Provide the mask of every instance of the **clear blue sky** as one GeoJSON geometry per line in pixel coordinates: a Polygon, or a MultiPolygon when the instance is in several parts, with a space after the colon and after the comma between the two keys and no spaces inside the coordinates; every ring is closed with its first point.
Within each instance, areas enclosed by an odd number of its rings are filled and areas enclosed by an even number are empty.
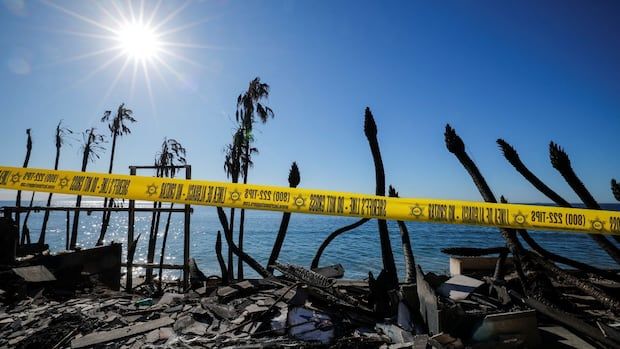
{"type": "MultiPolygon", "coordinates": [[[[505,194],[511,201],[542,202],[548,201],[528,185],[502,157],[494,141],[501,136],[514,145],[530,168],[570,201],[579,201],[548,162],[548,144],[552,139],[567,149],[577,173],[601,202],[614,202],[608,184],[612,177],[620,178],[618,150],[620,125],[620,3],[613,1],[439,1],[366,2],[358,1],[200,1],[188,3],[163,1],[152,23],[160,23],[178,8],[182,9],[158,30],[172,30],[165,41],[177,43],[162,59],[170,69],[160,63],[147,66],[153,95],[151,100],[143,73],[139,70],[132,90],[133,63],[119,76],[125,57],[112,62],[117,51],[93,54],[111,47],[110,33],[94,23],[116,28],[114,21],[131,16],[127,2],[116,2],[121,14],[108,2],[57,1],[52,3],[3,0],[0,12],[0,97],[2,108],[1,164],[19,166],[23,161],[27,127],[33,130],[32,168],[53,166],[53,131],[60,118],[76,132],[92,126],[108,131],[98,120],[105,111],[125,102],[139,121],[132,127],[133,133],[119,141],[115,172],[128,173],[128,164],[150,164],[164,137],[175,138],[187,147],[195,178],[224,180],[222,149],[232,135],[236,97],[256,75],[272,86],[269,104],[277,116],[257,129],[256,146],[260,149],[249,182],[285,185],[290,162],[298,161],[304,187],[374,193],[374,168],[363,132],[363,109],[369,105],[376,118],[388,182],[395,185],[403,196],[480,200],[471,180],[442,143],[445,123],[453,124],[497,195],[505,194]]],[[[80,169],[79,144],[62,152],[61,168],[80,169]]],[[[88,168],[106,172],[109,152],[88,168]]],[[[149,15],[157,3],[145,2],[144,11],[149,15]]],[[[0,198],[13,198],[15,193],[3,191],[0,198]]],[[[131,3],[135,14],[139,12],[140,2],[131,3]]]]}

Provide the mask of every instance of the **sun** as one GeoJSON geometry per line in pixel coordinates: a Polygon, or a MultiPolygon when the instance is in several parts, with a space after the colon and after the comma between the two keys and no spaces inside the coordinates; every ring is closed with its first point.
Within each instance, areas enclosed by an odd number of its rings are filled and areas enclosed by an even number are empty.
{"type": "Polygon", "coordinates": [[[126,56],[138,61],[151,60],[158,57],[158,55],[161,51],[162,45],[158,35],[153,28],[146,24],[139,22],[125,23],[118,31],[116,40],[119,42],[119,48],[126,56]]]}
{"type": "Polygon", "coordinates": [[[98,14],[93,18],[49,0],[41,0],[47,5],[87,25],[81,30],[60,30],[60,32],[84,38],[90,42],[100,44],[97,49],[73,56],[68,56],[55,64],[73,62],[86,59],[95,61],[95,57],[101,57],[100,63],[79,79],[74,85],[82,84],[99,74],[109,74],[111,82],[101,98],[102,105],[122,81],[127,81],[129,100],[133,99],[134,91],[145,91],[148,95],[152,109],[156,113],[153,92],[153,77],[160,79],[157,85],[169,89],[167,75],[185,86],[191,86],[186,70],[191,69],[205,70],[203,65],[186,56],[184,52],[194,49],[213,49],[217,46],[198,44],[178,40],[186,35],[178,34],[209,21],[212,17],[206,17],[193,21],[181,21],[179,16],[191,1],[187,1],[178,6],[164,6],[162,0],[150,2],[140,0],[138,9],[133,6],[137,1],[128,0],[101,2],[92,2],[88,12],[98,14]],[[137,86],[140,82],[144,86],[137,86]]]}

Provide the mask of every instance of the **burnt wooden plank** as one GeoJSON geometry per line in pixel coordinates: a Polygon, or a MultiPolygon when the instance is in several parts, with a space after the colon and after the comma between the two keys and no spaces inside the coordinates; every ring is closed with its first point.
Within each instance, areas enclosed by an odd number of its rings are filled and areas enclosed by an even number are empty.
{"type": "Polygon", "coordinates": [[[113,341],[124,338],[131,337],[163,327],[169,326],[175,322],[171,317],[165,317],[159,319],[126,327],[104,332],[95,332],[73,340],[71,343],[71,348],[81,348],[88,347],[113,341]]]}

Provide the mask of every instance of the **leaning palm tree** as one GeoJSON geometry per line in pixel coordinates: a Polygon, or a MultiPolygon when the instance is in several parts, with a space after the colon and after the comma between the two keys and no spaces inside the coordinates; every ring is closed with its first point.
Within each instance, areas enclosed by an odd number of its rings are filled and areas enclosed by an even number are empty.
{"type": "MultiPolygon", "coordinates": [[[[291,213],[289,212],[284,212],[276,239],[272,248],[272,251],[268,260],[267,269],[269,272],[273,272],[273,268],[272,264],[277,261],[285,238],[290,219],[291,213]]],[[[288,177],[289,187],[295,188],[299,185],[300,181],[300,175],[298,167],[296,163],[297,162],[293,162],[288,177]]]]}
{"type": "MultiPolygon", "coordinates": [[[[136,119],[132,116],[134,111],[126,108],[123,102],[118,108],[114,117],[110,111],[106,111],[101,119],[102,122],[107,122],[112,139],[112,145],[109,166],[108,173],[112,174],[115,154],[117,137],[129,134],[131,133],[131,129],[126,125],[129,123],[135,123],[136,119]]],[[[104,210],[102,216],[102,223],[99,237],[96,245],[102,245],[108,228],[111,214],[111,211],[104,210]]],[[[111,207],[113,206],[113,198],[108,199],[106,196],[103,203],[104,208],[111,207]]]]}
{"type": "MultiPolygon", "coordinates": [[[[243,132],[242,128],[238,128],[233,137],[233,142],[224,148],[225,156],[224,169],[228,178],[231,178],[232,183],[238,183],[239,178],[241,171],[241,158],[243,143],[243,132]]],[[[229,283],[234,278],[233,257],[233,252],[229,247],[228,251],[228,255],[227,280],[229,283]]],[[[235,208],[230,208],[230,226],[228,231],[232,233],[234,229],[235,208]]]]}
{"type": "MultiPolygon", "coordinates": [[[[56,152],[54,164],[54,170],[57,170],[59,166],[60,152],[62,146],[65,141],[65,137],[69,134],[74,132],[62,125],[62,119],[58,124],[56,128],[55,138],[55,142],[56,152]]],[[[38,243],[43,244],[45,243],[46,233],[47,226],[50,214],[50,211],[46,209],[44,214],[43,221],[39,238],[38,243]]],[[[47,200],[46,206],[48,209],[51,205],[52,197],[53,193],[49,193],[47,200]]]]}
{"type": "MultiPolygon", "coordinates": [[[[601,210],[600,206],[573,170],[568,154],[558,145],[551,141],[549,146],[550,154],[551,165],[558,171],[573,190],[579,197],[588,209],[601,210]]],[[[612,258],[620,264],[620,250],[612,244],[605,238],[607,250],[613,251],[612,258]]],[[[620,236],[612,235],[616,242],[620,242],[620,236]]]]}
{"type": "MultiPolygon", "coordinates": [[[[23,165],[24,168],[28,167],[29,160],[31,155],[32,145],[31,130],[29,127],[26,131],[27,135],[27,141],[26,154],[25,159],[23,165]]],[[[18,190],[16,194],[16,206],[18,209],[15,214],[15,218],[16,224],[19,228],[20,222],[20,214],[19,209],[21,206],[21,197],[22,191],[18,190]]],[[[26,236],[22,235],[21,243],[23,244],[26,236]]]]}
{"type": "MultiPolygon", "coordinates": [[[[94,160],[100,158],[99,153],[105,149],[102,144],[106,141],[104,136],[95,132],[95,128],[91,128],[83,132],[82,137],[83,137],[82,154],[82,162],[81,171],[85,172],[89,162],[94,160]]],[[[71,233],[69,248],[71,249],[75,249],[77,241],[79,222],[79,218],[82,196],[78,195],[76,199],[76,209],[73,218],[72,232],[71,233]]]]}
{"type": "MultiPolygon", "coordinates": [[[[177,169],[173,166],[177,166],[186,164],[186,150],[179,142],[174,139],[170,139],[164,138],[160,152],[156,154],[156,159],[157,173],[158,177],[168,177],[172,178],[176,175],[177,169]]],[[[161,212],[156,212],[154,222],[152,220],[152,228],[150,232],[147,254],[147,263],[153,263],[155,252],[157,237],[159,230],[159,225],[161,212]]],[[[152,268],[146,268],[146,281],[151,283],[153,272],[152,268]]],[[[166,230],[165,235],[164,239],[167,239],[167,232],[166,230]]],[[[169,211],[168,223],[169,221],[171,212],[169,211]]],[[[160,202],[158,207],[162,207],[160,202]]],[[[173,204],[171,204],[171,209],[173,208],[173,204]]],[[[166,227],[169,228],[169,222],[166,227]]],[[[162,251],[164,251],[165,247],[164,245],[162,251]]]]}
{"type": "MultiPolygon", "coordinates": [[[[248,171],[250,167],[252,150],[251,143],[255,140],[252,133],[254,124],[258,121],[264,124],[270,117],[274,118],[274,114],[271,108],[262,104],[263,100],[268,98],[270,89],[269,85],[261,82],[258,76],[249,83],[247,91],[238,96],[237,103],[236,119],[243,131],[243,142],[241,162],[242,175],[244,180],[243,184],[247,184],[248,176],[248,171]]],[[[241,208],[238,247],[243,252],[244,223],[245,217],[245,210],[241,208]]],[[[239,259],[238,266],[238,278],[243,280],[243,262],[239,259]]]]}
{"type": "MultiPolygon", "coordinates": [[[[572,207],[568,201],[563,198],[549,187],[527,168],[520,158],[518,152],[508,143],[502,139],[497,139],[497,143],[508,162],[529,182],[538,190],[558,205],[564,207],[572,207]]],[[[564,264],[609,278],[614,276],[614,274],[574,260],[554,254],[546,250],[536,243],[526,231],[519,231],[519,233],[526,242],[538,253],[544,257],[560,263],[564,264]]],[[[618,255],[617,250],[610,241],[600,234],[588,234],[599,246],[611,256],[618,255]]]]}

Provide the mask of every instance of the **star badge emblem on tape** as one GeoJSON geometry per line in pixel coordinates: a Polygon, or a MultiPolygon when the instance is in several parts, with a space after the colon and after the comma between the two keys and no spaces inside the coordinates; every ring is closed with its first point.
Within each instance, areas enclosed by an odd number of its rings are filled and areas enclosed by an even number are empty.
{"type": "Polygon", "coordinates": [[[153,183],[147,186],[147,192],[146,192],[148,195],[150,197],[156,194],[157,192],[158,186],[153,183]]]}

